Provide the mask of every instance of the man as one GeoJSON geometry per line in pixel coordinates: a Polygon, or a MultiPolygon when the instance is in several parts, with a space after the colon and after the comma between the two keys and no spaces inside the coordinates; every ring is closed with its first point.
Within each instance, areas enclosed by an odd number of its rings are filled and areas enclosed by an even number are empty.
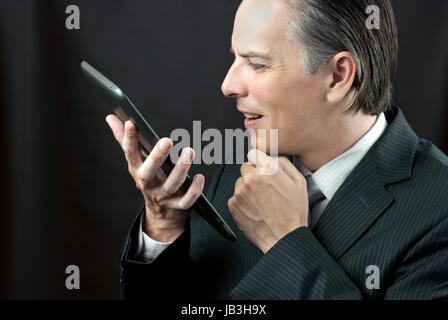
{"type": "Polygon", "coordinates": [[[123,148],[131,174],[145,199],[145,206],[133,224],[123,252],[121,282],[123,298],[158,298],[187,297],[255,299],[448,299],[448,159],[436,147],[415,135],[400,110],[391,104],[392,83],[398,52],[396,28],[391,4],[385,0],[328,1],[322,0],[243,0],[236,15],[231,44],[236,58],[221,87],[227,97],[235,98],[238,110],[246,115],[245,126],[252,129],[278,129],[278,152],[292,157],[280,157],[278,169],[273,175],[260,174],[263,167],[270,165],[274,158],[262,151],[270,150],[270,140],[263,144],[257,135],[251,143],[257,147],[249,152],[247,164],[222,166],[209,188],[209,198],[233,230],[237,230],[237,242],[227,242],[201,219],[188,211],[203,189],[204,179],[199,173],[185,196],[177,192],[190,166],[195,151],[189,148],[184,149],[180,160],[167,179],[160,174],[160,165],[172,149],[172,141],[166,138],[160,141],[147,159],[143,159],[138,149],[136,127],[128,121],[124,128],[115,116],[108,116],[107,120],[117,140],[123,148]],[[366,28],[366,8],[374,4],[380,12],[380,29],[366,28]]]}

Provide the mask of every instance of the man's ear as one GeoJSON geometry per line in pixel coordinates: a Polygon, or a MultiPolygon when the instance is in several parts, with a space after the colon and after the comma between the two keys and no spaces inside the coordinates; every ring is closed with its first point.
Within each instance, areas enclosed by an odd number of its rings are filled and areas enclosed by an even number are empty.
{"type": "Polygon", "coordinates": [[[353,84],[357,71],[357,67],[356,62],[353,56],[350,52],[344,51],[345,52],[340,52],[333,57],[328,64],[328,70],[329,72],[328,77],[327,96],[327,100],[332,103],[337,103],[344,99],[347,94],[351,88],[353,84]]]}

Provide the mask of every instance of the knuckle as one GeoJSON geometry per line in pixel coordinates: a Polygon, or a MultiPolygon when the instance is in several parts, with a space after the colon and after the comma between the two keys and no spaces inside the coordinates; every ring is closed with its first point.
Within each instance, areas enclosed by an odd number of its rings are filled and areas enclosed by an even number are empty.
{"type": "Polygon", "coordinates": [[[152,194],[144,193],[145,202],[147,206],[157,209],[158,207],[156,199],[154,198],[152,194]]]}
{"type": "Polygon", "coordinates": [[[279,157],[277,160],[279,165],[283,167],[286,167],[291,165],[292,163],[288,158],[284,157],[279,157]]]}
{"type": "Polygon", "coordinates": [[[133,135],[132,131],[125,127],[125,128],[124,132],[125,136],[129,138],[132,137],[132,133],[133,135]]]}
{"type": "Polygon", "coordinates": [[[160,206],[162,205],[163,196],[162,194],[158,194],[158,195],[152,197],[153,200],[152,200],[155,205],[160,206]]]}
{"type": "Polygon", "coordinates": [[[129,149],[127,145],[124,145],[122,146],[123,152],[126,158],[130,158],[129,157],[131,154],[129,149]]]}
{"type": "Polygon", "coordinates": [[[177,191],[175,190],[174,190],[173,186],[167,185],[163,185],[161,191],[162,189],[162,193],[166,195],[171,195],[175,193],[177,191]]]}
{"type": "Polygon", "coordinates": [[[232,197],[228,200],[227,204],[228,206],[230,211],[232,211],[234,208],[234,203],[235,201],[233,197],[232,197]]]}
{"type": "Polygon", "coordinates": [[[191,166],[191,163],[184,162],[184,159],[183,161],[182,158],[175,164],[176,173],[177,172],[181,174],[187,174],[191,166]]]}
{"type": "Polygon", "coordinates": [[[133,136],[135,132],[135,130],[134,126],[131,121],[129,121],[129,120],[125,122],[124,127],[125,134],[129,136],[133,136]]]}
{"type": "Polygon", "coordinates": [[[241,201],[243,197],[243,194],[241,190],[239,189],[240,190],[235,190],[233,197],[234,198],[234,202],[239,201],[241,201]]]}
{"type": "Polygon", "coordinates": [[[155,147],[154,149],[150,154],[150,159],[151,161],[156,163],[161,162],[161,161],[163,158],[163,154],[159,153],[161,152],[156,151],[155,147]]]}
{"type": "Polygon", "coordinates": [[[167,206],[166,202],[165,204],[162,200],[160,200],[156,202],[157,205],[156,206],[158,210],[158,212],[163,213],[161,212],[165,212],[167,209],[171,209],[167,206]]]}
{"type": "Polygon", "coordinates": [[[191,164],[191,161],[194,157],[194,151],[192,148],[188,147],[187,147],[182,150],[181,156],[178,162],[179,165],[187,166],[191,164]]]}
{"type": "Polygon", "coordinates": [[[137,174],[137,181],[138,179],[143,186],[147,186],[148,185],[150,181],[149,182],[148,178],[143,171],[139,170],[137,174]]]}
{"type": "Polygon", "coordinates": [[[250,188],[251,188],[251,187],[255,182],[256,184],[255,177],[252,175],[247,175],[249,176],[245,177],[244,182],[243,180],[245,187],[250,188]]]}
{"type": "Polygon", "coordinates": [[[278,156],[279,161],[281,161],[282,163],[286,163],[291,161],[287,158],[283,156],[279,157],[278,156]]]}
{"type": "Polygon", "coordinates": [[[297,176],[297,180],[300,184],[305,185],[306,185],[306,181],[305,177],[301,174],[300,174],[298,175],[297,176]]]}
{"type": "Polygon", "coordinates": [[[178,209],[183,210],[188,210],[191,205],[189,204],[189,200],[188,198],[184,198],[180,200],[178,204],[178,209]]]}
{"type": "Polygon", "coordinates": [[[200,196],[200,192],[196,190],[195,190],[191,192],[191,197],[195,200],[200,196]]]}
{"type": "Polygon", "coordinates": [[[240,178],[236,181],[235,186],[235,192],[240,192],[244,185],[244,180],[241,178],[240,178]]]}

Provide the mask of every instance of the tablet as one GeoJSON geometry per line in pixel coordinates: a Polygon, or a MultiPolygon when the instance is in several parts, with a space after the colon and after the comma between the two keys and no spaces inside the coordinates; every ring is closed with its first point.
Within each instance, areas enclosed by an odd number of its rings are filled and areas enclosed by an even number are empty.
{"type": "MultiPolygon", "coordinates": [[[[139,143],[144,155],[149,155],[153,147],[159,140],[158,136],[151,127],[138,110],[120,88],[86,62],[82,60],[81,65],[81,69],[90,81],[100,92],[114,112],[123,123],[128,120],[133,121],[139,131],[139,143]]],[[[214,207],[202,193],[191,208],[227,240],[236,241],[236,235],[223,219],[214,207]]],[[[174,167],[174,165],[169,156],[162,166],[163,172],[168,176],[174,167]]],[[[186,179],[180,189],[184,194],[188,189],[192,182],[191,178],[187,175],[186,179]]]]}

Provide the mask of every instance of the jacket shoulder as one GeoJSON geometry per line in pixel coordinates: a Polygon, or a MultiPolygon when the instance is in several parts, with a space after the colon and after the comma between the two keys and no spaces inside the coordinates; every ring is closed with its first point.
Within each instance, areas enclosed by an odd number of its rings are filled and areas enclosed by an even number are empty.
{"type": "Polygon", "coordinates": [[[401,200],[405,199],[409,206],[409,210],[414,211],[410,208],[425,208],[425,213],[430,214],[430,212],[444,218],[448,218],[448,157],[432,143],[424,139],[419,139],[416,147],[412,169],[412,174],[409,180],[405,181],[401,186],[396,186],[395,191],[402,190],[399,192],[401,200]]]}
{"type": "Polygon", "coordinates": [[[444,153],[432,143],[426,139],[420,138],[417,145],[416,150],[416,155],[418,158],[418,160],[426,164],[431,164],[438,168],[442,169],[444,168],[448,168],[448,156],[444,153]]]}
{"type": "Polygon", "coordinates": [[[415,153],[412,173],[413,179],[418,178],[422,183],[425,182],[430,189],[438,189],[445,188],[444,192],[448,194],[448,157],[430,141],[423,139],[419,139],[415,153]]]}

